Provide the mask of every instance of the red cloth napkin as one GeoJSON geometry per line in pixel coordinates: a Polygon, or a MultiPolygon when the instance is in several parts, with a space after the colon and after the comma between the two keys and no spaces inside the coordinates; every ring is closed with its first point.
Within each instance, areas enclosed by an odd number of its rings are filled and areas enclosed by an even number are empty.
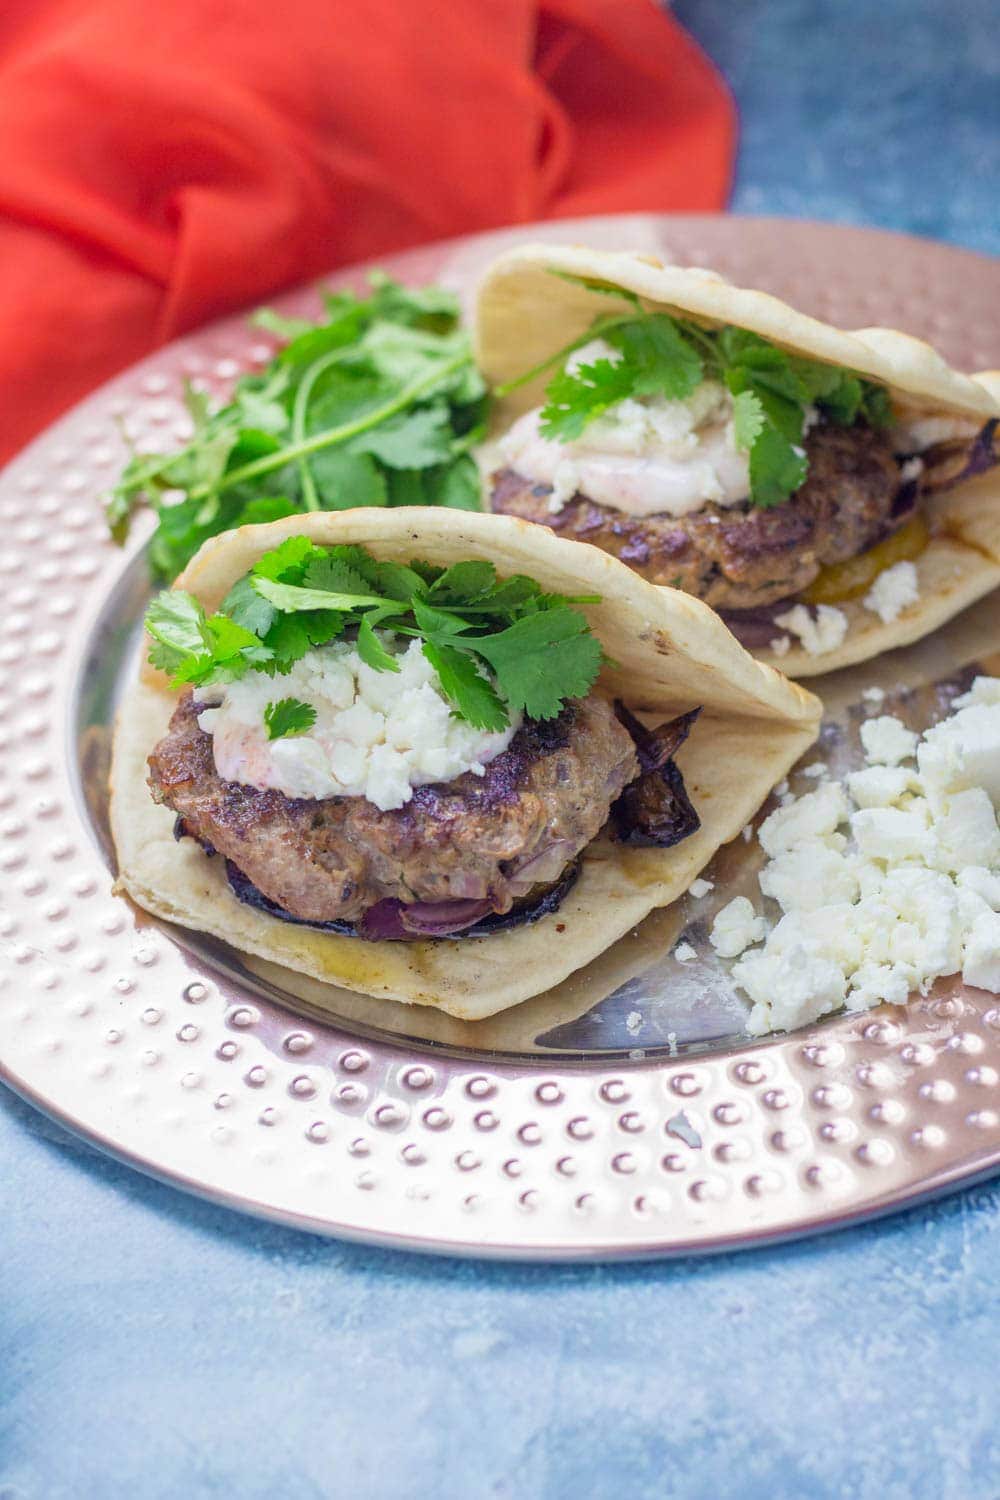
{"type": "Polygon", "coordinates": [[[714,69],[680,27],[649,0],[283,0],[273,7],[260,0],[2,0],[0,10],[0,460],[82,394],[159,343],[204,320],[346,263],[435,238],[511,222],[606,211],[719,208],[728,193],[735,134],[734,108],[714,69]]]}

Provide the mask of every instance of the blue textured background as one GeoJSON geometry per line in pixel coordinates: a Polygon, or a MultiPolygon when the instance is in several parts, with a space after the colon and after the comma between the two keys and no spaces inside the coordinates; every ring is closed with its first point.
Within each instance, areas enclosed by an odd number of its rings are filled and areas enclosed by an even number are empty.
{"type": "MultiPolygon", "coordinates": [[[[1000,1186],[981,1187],[934,1207],[825,1240],[748,1255],[659,1265],[584,1269],[459,1264],[341,1246],[242,1219],[145,1180],[92,1152],[4,1093],[0,1111],[0,1500],[152,1500],[223,1495],[239,1500],[434,1496],[434,1500],[730,1500],[997,1500],[1000,1495],[1000,1186]]],[[[742,109],[743,133],[735,208],[879,224],[1000,251],[997,115],[1000,104],[1000,36],[994,0],[685,0],[676,11],[726,71],[742,109]]]]}

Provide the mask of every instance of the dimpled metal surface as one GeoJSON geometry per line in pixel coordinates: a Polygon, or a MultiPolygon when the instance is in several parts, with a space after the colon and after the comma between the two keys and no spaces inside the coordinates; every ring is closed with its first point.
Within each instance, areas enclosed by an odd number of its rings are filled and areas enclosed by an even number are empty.
{"type": "MultiPolygon", "coordinates": [[[[547,1043],[564,1020],[557,997],[497,1034],[440,1025],[346,997],[335,1021],[323,1017],[317,996],[289,978],[173,932],[115,896],[101,824],[108,718],[118,685],[100,677],[123,657],[122,636],[141,604],[140,535],[124,555],[108,542],[99,501],[124,459],[123,428],[141,449],[180,443],[188,427],[180,396],[184,376],[220,394],[239,372],[266,362],[272,350],[237,317],[170,346],[93,396],[35,444],[0,476],[0,575],[6,607],[0,665],[0,1075],[32,1102],[140,1168],[227,1204],[323,1232],[456,1253],[595,1258],[719,1248],[836,1226],[1000,1168],[1000,1000],[949,981],[904,1010],[840,1018],[764,1044],[689,1034],[690,1049],[586,1045],[584,1030],[561,1052],[547,1043]]],[[[1000,318],[993,264],[976,256],[887,234],[763,220],[628,217],[521,229],[428,248],[381,262],[407,281],[442,279],[468,294],[481,267],[507,243],[540,236],[630,247],[714,268],[851,327],[883,321],[931,339],[961,368],[997,364],[1000,318]]],[[[566,1007],[571,1022],[609,993],[642,993],[642,963],[615,974],[566,1007]]],[[[963,664],[935,645],[920,659],[925,681],[963,664]]],[[[995,631],[989,600],[960,627],[995,631]]],[[[312,292],[281,298],[282,311],[310,311],[312,292]]],[[[628,1005],[629,1036],[643,1017],[628,1005]]]]}

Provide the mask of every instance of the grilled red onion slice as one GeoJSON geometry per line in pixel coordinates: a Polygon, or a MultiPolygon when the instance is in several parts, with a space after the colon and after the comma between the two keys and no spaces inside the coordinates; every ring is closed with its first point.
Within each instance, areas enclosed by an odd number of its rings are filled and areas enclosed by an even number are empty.
{"type": "Polygon", "coordinates": [[[533,886],[550,884],[558,879],[574,854],[574,844],[568,840],[555,840],[516,869],[510,872],[509,880],[511,891],[517,896],[525,894],[533,886]]]}
{"type": "Polygon", "coordinates": [[[614,707],[619,720],[632,736],[642,773],[626,787],[611,809],[611,823],[620,842],[642,846],[670,847],[693,834],[700,826],[700,819],[687,794],[682,775],[672,757],[684,742],[701,711],[700,707],[649,731],[619,700],[614,707]]]}
{"type": "Polygon", "coordinates": [[[998,420],[994,418],[987,421],[972,440],[949,440],[934,445],[919,455],[923,461],[924,471],[920,478],[920,488],[925,493],[934,493],[954,486],[989,470],[1000,462],[996,439],[998,420]]]}
{"type": "Polygon", "coordinates": [[[444,937],[462,932],[493,911],[491,900],[459,900],[429,903],[405,903],[393,898],[386,898],[369,908],[363,915],[358,925],[359,936],[371,940],[404,940],[413,936],[444,937]]]}
{"type": "Polygon", "coordinates": [[[310,921],[293,915],[265,896],[234,863],[226,860],[227,880],[239,900],[274,917],[295,925],[336,932],[368,940],[414,941],[422,937],[432,938],[485,936],[532,923],[557,910],[579,875],[578,861],[565,866],[555,882],[527,895],[528,899],[504,913],[495,912],[490,900],[405,904],[389,897],[370,907],[357,924],[341,920],[310,921]]]}

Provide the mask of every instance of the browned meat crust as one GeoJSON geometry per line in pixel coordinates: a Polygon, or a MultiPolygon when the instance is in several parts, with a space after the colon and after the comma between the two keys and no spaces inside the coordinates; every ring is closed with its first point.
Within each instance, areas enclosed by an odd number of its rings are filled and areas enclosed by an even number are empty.
{"type": "Polygon", "coordinates": [[[806,482],[787,503],[768,509],[745,506],[725,508],[709,502],[699,512],[680,518],[663,515],[635,517],[594,502],[579,492],[556,515],[548,511],[549,485],[536,485],[508,467],[495,474],[491,509],[547,525],[561,535],[588,542],[615,555],[652,582],[680,588],[718,608],[745,609],[774,603],[809,586],[822,567],[839,562],[866,550],[913,511],[893,515],[900,484],[899,471],[888,436],[860,424],[847,429],[825,424],[815,427],[804,441],[810,464],[806,482]]]}
{"type": "Polygon", "coordinates": [[[610,805],[640,770],[631,738],[606,701],[594,696],[571,705],[552,723],[526,723],[480,778],[469,773],[450,782],[416,788],[412,800],[399,810],[383,812],[362,797],[300,800],[222,780],[215,769],[211,737],[200,729],[190,691],[180,699],[166,735],[150,755],[150,785],[155,798],[178,812],[184,831],[231,860],[266,897],[291,914],[309,921],[354,920],[381,899],[427,902],[491,899],[495,911],[506,912],[534,880],[554,880],[559,870],[526,871],[528,879],[518,884],[517,872],[552,845],[560,870],[592,841],[606,821],[610,805]]]}

